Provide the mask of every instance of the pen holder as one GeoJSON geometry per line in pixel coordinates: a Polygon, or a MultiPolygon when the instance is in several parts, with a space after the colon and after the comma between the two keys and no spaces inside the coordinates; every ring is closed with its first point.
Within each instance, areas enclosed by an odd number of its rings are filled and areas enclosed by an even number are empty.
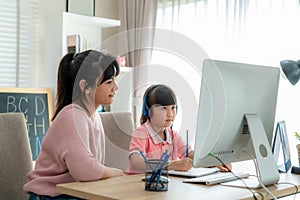
{"type": "Polygon", "coordinates": [[[146,170],[145,171],[145,190],[150,191],[167,191],[168,189],[168,166],[167,168],[168,163],[157,159],[150,159],[147,161],[145,161],[146,170]]]}

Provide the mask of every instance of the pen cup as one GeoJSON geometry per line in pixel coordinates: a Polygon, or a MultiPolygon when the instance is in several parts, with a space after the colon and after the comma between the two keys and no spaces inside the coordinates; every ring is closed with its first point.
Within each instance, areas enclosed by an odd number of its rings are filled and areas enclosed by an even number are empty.
{"type": "Polygon", "coordinates": [[[150,159],[146,161],[145,162],[146,169],[145,172],[145,190],[150,191],[167,191],[168,189],[168,169],[167,164],[168,166],[168,161],[166,162],[156,159],[150,159]]]}

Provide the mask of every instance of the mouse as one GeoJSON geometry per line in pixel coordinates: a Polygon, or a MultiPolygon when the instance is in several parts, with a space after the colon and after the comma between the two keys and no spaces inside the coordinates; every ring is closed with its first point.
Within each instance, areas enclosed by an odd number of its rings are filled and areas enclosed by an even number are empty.
{"type": "Polygon", "coordinates": [[[294,166],[292,166],[291,173],[296,174],[300,174],[300,166],[298,165],[294,166]]]}

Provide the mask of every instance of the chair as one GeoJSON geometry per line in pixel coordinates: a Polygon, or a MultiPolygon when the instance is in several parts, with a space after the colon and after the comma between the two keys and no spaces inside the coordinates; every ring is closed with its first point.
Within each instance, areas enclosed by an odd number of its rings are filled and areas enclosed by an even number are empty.
{"type": "Polygon", "coordinates": [[[103,125],[105,133],[105,139],[106,145],[105,152],[105,165],[110,167],[114,167],[122,170],[125,172],[127,168],[128,164],[128,155],[131,136],[134,130],[134,125],[132,116],[130,112],[104,112],[100,114],[103,125]]]}
{"type": "Polygon", "coordinates": [[[25,119],[23,113],[0,113],[0,199],[4,199],[23,200],[28,199],[28,195],[23,191],[23,186],[26,181],[26,176],[33,168],[31,151],[28,136],[25,119]]]}

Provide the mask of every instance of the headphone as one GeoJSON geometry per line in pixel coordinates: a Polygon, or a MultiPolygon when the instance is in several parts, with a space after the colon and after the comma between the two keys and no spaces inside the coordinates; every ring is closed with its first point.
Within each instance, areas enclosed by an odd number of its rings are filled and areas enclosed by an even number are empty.
{"type": "MultiPolygon", "coordinates": [[[[152,115],[152,114],[151,110],[147,104],[147,99],[154,89],[155,89],[160,86],[164,86],[160,84],[156,84],[158,85],[153,85],[148,88],[145,92],[143,101],[142,112],[142,116],[147,117],[145,116],[151,117],[152,115]]],[[[176,103],[176,112],[177,114],[178,107],[176,103]]]]}

